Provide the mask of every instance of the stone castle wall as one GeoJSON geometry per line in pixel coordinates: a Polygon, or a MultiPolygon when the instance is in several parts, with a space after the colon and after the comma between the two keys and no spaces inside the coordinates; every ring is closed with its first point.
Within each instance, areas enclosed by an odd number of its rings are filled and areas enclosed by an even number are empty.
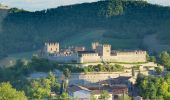
{"type": "Polygon", "coordinates": [[[122,52],[115,54],[117,55],[105,56],[100,56],[102,57],[94,55],[88,56],[82,56],[80,59],[81,63],[96,62],[103,62],[101,61],[108,62],[118,62],[133,63],[142,62],[146,62],[146,52],[141,52],[143,51],[136,52],[137,51],[133,52],[122,52]]]}
{"type": "Polygon", "coordinates": [[[45,51],[48,59],[53,60],[58,62],[69,63],[75,62],[76,63],[84,63],[107,62],[122,62],[131,63],[142,62],[146,62],[146,51],[123,51],[125,52],[118,51],[112,52],[111,49],[111,45],[107,44],[103,44],[95,43],[92,44],[92,50],[95,52],[89,52],[78,55],[80,54],[77,52],[66,55],[60,55],[60,53],[62,54],[59,50],[59,43],[45,43],[45,51]]]}
{"type": "Polygon", "coordinates": [[[69,55],[67,56],[63,55],[57,56],[48,56],[48,59],[51,60],[64,63],[73,63],[71,62],[80,63],[91,63],[106,62],[120,62],[131,63],[146,62],[146,54],[144,53],[122,53],[117,55],[107,56],[98,56],[98,54],[96,53],[92,53],[94,54],[84,54],[80,57],[76,54],[69,55]]]}
{"type": "Polygon", "coordinates": [[[130,78],[131,74],[132,73],[117,72],[111,72],[113,73],[105,72],[93,72],[91,73],[86,73],[88,74],[82,73],[76,73],[78,74],[75,73],[71,75],[71,77],[70,81],[71,79],[70,84],[74,83],[72,84],[84,84],[95,83],[101,81],[110,79],[119,77],[120,76],[129,76],[130,78]]]}
{"type": "Polygon", "coordinates": [[[116,62],[146,62],[146,52],[144,51],[135,51],[133,52],[118,52],[116,56],[112,56],[112,60],[114,60],[115,58],[116,62]]]}
{"type": "Polygon", "coordinates": [[[120,52],[115,55],[113,55],[110,57],[110,61],[113,62],[129,62],[133,63],[138,62],[146,62],[146,52],[144,51],[135,51],[133,52],[120,52]]]}
{"type": "Polygon", "coordinates": [[[98,56],[98,53],[95,53],[91,54],[84,54],[80,57],[79,57],[77,62],[84,63],[88,63],[97,62],[101,62],[100,56],[98,56]]]}
{"type": "Polygon", "coordinates": [[[76,54],[72,54],[74,55],[64,56],[65,55],[56,56],[49,56],[47,57],[49,60],[56,61],[60,63],[73,63],[71,62],[77,63],[78,58],[76,54]]]}
{"type": "MultiPolygon", "coordinates": [[[[132,76],[131,72],[126,73],[124,72],[90,72],[88,73],[72,73],[70,78],[69,80],[69,84],[77,84],[81,85],[94,83],[99,82],[105,80],[117,78],[120,76],[130,77],[132,76]]],[[[55,73],[57,77],[62,77],[63,73],[59,71],[57,69],[55,73]]]]}

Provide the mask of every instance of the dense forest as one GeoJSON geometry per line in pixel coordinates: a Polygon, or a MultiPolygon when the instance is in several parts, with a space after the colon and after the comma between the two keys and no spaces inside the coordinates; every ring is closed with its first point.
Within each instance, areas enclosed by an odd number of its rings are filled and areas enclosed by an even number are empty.
{"type": "Polygon", "coordinates": [[[156,5],[150,4],[145,1],[130,1],[112,0],[107,1],[102,1],[91,3],[78,4],[74,5],[67,6],[63,6],[56,8],[39,11],[31,12],[14,8],[7,10],[0,9],[0,57],[6,56],[11,53],[23,52],[27,51],[31,51],[40,49],[46,41],[57,41],[63,44],[63,47],[70,45],[89,45],[93,41],[107,42],[112,44],[113,49],[148,49],[147,45],[142,42],[144,38],[149,35],[156,34],[156,38],[160,44],[166,45],[170,45],[170,12],[170,8],[156,5]]]}

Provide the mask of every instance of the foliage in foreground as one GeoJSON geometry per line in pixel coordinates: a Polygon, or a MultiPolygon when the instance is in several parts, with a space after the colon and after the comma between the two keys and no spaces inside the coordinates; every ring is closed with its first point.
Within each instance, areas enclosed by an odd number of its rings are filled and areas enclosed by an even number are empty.
{"type": "Polygon", "coordinates": [[[162,65],[166,68],[168,69],[166,70],[170,70],[170,54],[166,51],[164,51],[160,53],[158,57],[158,63],[162,65]]]}
{"type": "Polygon", "coordinates": [[[11,84],[7,82],[8,83],[4,82],[2,83],[0,83],[0,100],[27,100],[27,97],[26,97],[24,92],[22,91],[18,91],[14,88],[13,88],[11,84]]]}
{"type": "Polygon", "coordinates": [[[47,78],[37,79],[30,80],[29,85],[27,85],[26,90],[25,88],[26,93],[29,98],[30,99],[34,99],[41,100],[45,98],[49,98],[48,99],[52,98],[51,94],[52,92],[55,93],[59,93],[60,84],[58,82],[55,76],[55,75],[50,72],[47,78]]]}
{"type": "Polygon", "coordinates": [[[102,91],[100,96],[101,100],[108,100],[110,97],[109,93],[106,91],[104,90],[102,91]]]}
{"type": "Polygon", "coordinates": [[[146,99],[161,100],[169,100],[170,98],[170,73],[166,74],[165,76],[159,77],[149,76],[145,76],[141,74],[138,75],[137,84],[136,84],[139,89],[140,95],[146,99]]]}

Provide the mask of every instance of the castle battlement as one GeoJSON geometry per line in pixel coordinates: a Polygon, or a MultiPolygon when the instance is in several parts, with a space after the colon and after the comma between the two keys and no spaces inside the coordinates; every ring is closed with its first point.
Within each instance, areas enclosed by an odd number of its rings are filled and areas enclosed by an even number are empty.
{"type": "Polygon", "coordinates": [[[103,47],[111,47],[111,45],[109,44],[103,44],[103,47]]]}
{"type": "Polygon", "coordinates": [[[134,50],[136,51],[116,51],[116,54],[119,55],[130,55],[128,54],[133,55],[146,54],[146,51],[140,51],[142,50],[138,51],[134,50]]]}
{"type": "Polygon", "coordinates": [[[46,42],[45,44],[45,48],[44,48],[46,53],[52,54],[60,52],[59,51],[59,43],[57,42],[48,42],[50,43],[46,42]]]}
{"type": "Polygon", "coordinates": [[[100,45],[99,42],[93,42],[92,44],[92,48],[94,51],[97,47],[98,46],[100,45]]]}
{"type": "Polygon", "coordinates": [[[47,43],[46,41],[45,45],[48,46],[52,46],[59,45],[59,43],[57,42],[53,42],[47,43]]]}
{"type": "Polygon", "coordinates": [[[103,62],[126,62],[131,63],[138,62],[146,62],[146,51],[139,50],[129,51],[112,51],[111,49],[111,45],[109,44],[100,44],[97,42],[92,43],[92,47],[91,50],[87,51],[86,52],[85,47],[73,48],[75,47],[70,48],[60,49],[59,47],[59,43],[55,42],[57,43],[45,43],[45,49],[44,49],[47,55],[47,57],[54,60],[54,59],[59,62],[72,63],[70,62],[82,63],[86,63],[103,62]]]}

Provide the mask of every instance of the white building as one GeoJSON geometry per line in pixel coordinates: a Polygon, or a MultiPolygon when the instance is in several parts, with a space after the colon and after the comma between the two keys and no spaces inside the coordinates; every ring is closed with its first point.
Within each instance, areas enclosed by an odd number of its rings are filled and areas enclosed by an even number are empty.
{"type": "Polygon", "coordinates": [[[75,85],[71,85],[68,89],[68,91],[69,95],[73,98],[71,99],[82,100],[90,100],[92,96],[93,97],[97,100],[101,100],[101,95],[103,91],[107,91],[109,95],[109,96],[108,100],[117,100],[119,96],[123,96],[124,94],[127,95],[128,93],[128,88],[125,86],[112,86],[114,87],[106,86],[100,86],[100,88],[95,86],[96,87],[90,86],[84,86],[86,87],[75,85]]]}
{"type": "Polygon", "coordinates": [[[83,100],[90,100],[91,95],[91,91],[89,89],[79,86],[73,85],[69,87],[68,90],[69,95],[74,99],[83,100]]]}

